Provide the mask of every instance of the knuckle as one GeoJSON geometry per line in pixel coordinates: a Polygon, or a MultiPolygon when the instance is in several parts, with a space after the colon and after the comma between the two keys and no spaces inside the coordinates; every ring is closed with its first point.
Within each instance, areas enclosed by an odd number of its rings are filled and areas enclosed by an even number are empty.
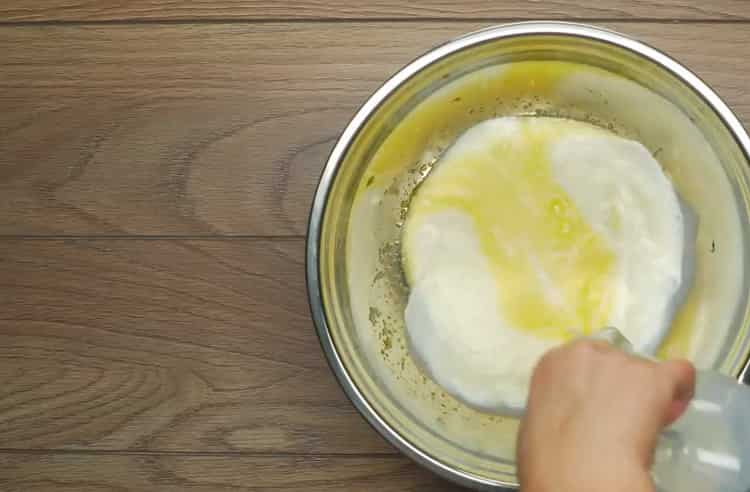
{"type": "Polygon", "coordinates": [[[562,349],[561,346],[550,350],[543,354],[538,361],[532,373],[532,385],[552,379],[558,374],[562,373],[562,370],[560,366],[563,353],[561,353],[562,349]]]}
{"type": "Polygon", "coordinates": [[[579,340],[574,342],[570,345],[570,349],[575,358],[582,361],[589,361],[597,357],[603,353],[604,349],[603,342],[591,340],[579,340]]]}
{"type": "Polygon", "coordinates": [[[534,369],[532,376],[533,379],[543,378],[546,373],[554,371],[555,359],[556,358],[554,352],[556,348],[545,353],[538,361],[534,369]]]}

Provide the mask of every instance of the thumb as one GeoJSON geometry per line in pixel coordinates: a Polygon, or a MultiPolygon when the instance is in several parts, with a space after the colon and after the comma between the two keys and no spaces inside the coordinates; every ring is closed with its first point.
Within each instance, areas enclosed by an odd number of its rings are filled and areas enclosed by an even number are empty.
{"type": "Polygon", "coordinates": [[[668,406],[663,418],[664,426],[669,426],[682,416],[694,395],[696,374],[694,366],[688,360],[674,360],[661,363],[661,370],[665,375],[669,382],[672,394],[671,402],[668,406]]]}

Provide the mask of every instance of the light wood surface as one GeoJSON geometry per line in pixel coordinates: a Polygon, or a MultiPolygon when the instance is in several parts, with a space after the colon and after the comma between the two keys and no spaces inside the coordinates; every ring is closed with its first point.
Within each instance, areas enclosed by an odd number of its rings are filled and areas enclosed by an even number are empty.
{"type": "MultiPolygon", "coordinates": [[[[422,22],[349,24],[289,23],[253,25],[154,25],[6,27],[0,30],[0,74],[0,149],[0,235],[123,235],[302,235],[305,230],[309,203],[326,156],[345,124],[365,98],[398,68],[431,46],[484,24],[422,22]]],[[[750,121],[750,97],[746,74],[750,72],[750,24],[712,24],[609,23],[605,26],[632,34],[672,54],[706,79],[745,121],[750,121]]]]}
{"type": "Polygon", "coordinates": [[[150,0],[131,0],[127,2],[113,2],[106,0],[48,0],[41,2],[34,0],[5,0],[0,8],[0,17],[6,21],[46,21],[55,20],[78,21],[126,20],[187,20],[202,19],[225,20],[324,19],[348,20],[361,19],[500,19],[513,20],[542,18],[559,19],[620,19],[641,18],[665,20],[724,20],[747,19],[750,13],[746,0],[715,0],[702,2],[693,0],[665,0],[650,2],[639,0],[561,0],[539,1],[517,0],[437,0],[406,2],[395,0],[292,0],[286,1],[264,0],[171,0],[157,2],[150,0]]]}
{"type": "Polygon", "coordinates": [[[400,456],[362,420],[339,389],[324,360],[310,320],[304,282],[304,234],[309,204],[327,153],[358,105],[395,70],[437,43],[498,20],[540,18],[589,19],[644,40],[678,58],[710,83],[747,124],[750,120],[750,22],[750,2],[744,0],[647,2],[626,0],[528,2],[519,0],[450,2],[225,0],[209,1],[6,0],[0,6],[0,491],[405,491],[457,490],[400,456]]]}

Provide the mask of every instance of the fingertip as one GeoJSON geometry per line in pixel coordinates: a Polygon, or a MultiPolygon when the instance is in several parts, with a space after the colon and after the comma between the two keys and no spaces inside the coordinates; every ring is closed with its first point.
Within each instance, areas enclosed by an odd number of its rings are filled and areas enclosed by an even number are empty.
{"type": "Polygon", "coordinates": [[[664,363],[666,369],[671,375],[672,380],[674,384],[674,399],[689,401],[693,396],[695,388],[696,374],[696,370],[692,363],[686,360],[672,360],[664,363]]]}
{"type": "Polygon", "coordinates": [[[696,373],[694,365],[686,360],[672,360],[662,364],[665,372],[668,376],[672,390],[671,401],[665,416],[665,425],[669,425],[675,421],[683,414],[694,395],[695,389],[696,373]]]}

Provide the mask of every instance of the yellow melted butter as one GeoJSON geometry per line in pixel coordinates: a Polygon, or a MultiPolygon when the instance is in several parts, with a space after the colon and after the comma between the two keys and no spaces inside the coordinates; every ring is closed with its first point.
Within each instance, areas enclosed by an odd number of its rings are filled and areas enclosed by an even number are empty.
{"type": "Polygon", "coordinates": [[[491,109],[503,103],[530,97],[551,98],[561,80],[574,73],[584,71],[606,72],[576,64],[566,62],[526,61],[486,69],[469,74],[439,90],[429,98],[429,104],[422,104],[403,119],[397,128],[383,143],[371,162],[368,175],[374,176],[376,180],[387,178],[403,171],[404,163],[411,163],[420,158],[426,147],[441,133],[456,136],[477,122],[477,114],[485,114],[489,118],[491,109]]]}
{"type": "MultiPolygon", "coordinates": [[[[589,334],[606,325],[610,312],[610,293],[617,258],[603,239],[593,231],[567,194],[552,176],[547,150],[551,141],[559,138],[571,123],[562,120],[545,122],[544,126],[536,125],[532,118],[520,118],[519,131],[469,152],[448,153],[430,177],[420,187],[413,198],[404,232],[416,231],[430,215],[448,210],[461,211],[471,218],[482,250],[492,270],[498,290],[498,306],[502,317],[512,326],[540,337],[566,340],[578,335],[589,334]]],[[[409,257],[404,259],[407,277],[414,279],[409,257]]],[[[575,132],[599,130],[576,124],[575,132]]]]}

